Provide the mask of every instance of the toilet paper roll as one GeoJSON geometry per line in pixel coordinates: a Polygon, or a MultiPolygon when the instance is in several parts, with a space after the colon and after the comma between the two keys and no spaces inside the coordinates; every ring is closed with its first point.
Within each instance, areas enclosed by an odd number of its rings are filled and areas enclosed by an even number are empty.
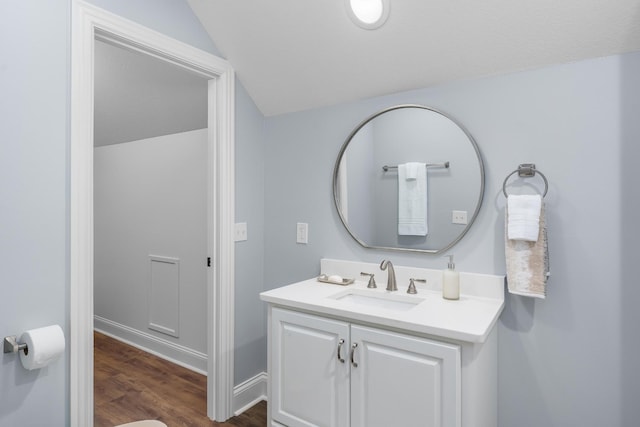
{"type": "Polygon", "coordinates": [[[22,335],[18,341],[27,345],[26,351],[20,353],[21,362],[24,368],[28,370],[40,369],[48,365],[64,353],[65,347],[65,338],[62,329],[58,324],[45,327],[26,331],[22,335]]]}

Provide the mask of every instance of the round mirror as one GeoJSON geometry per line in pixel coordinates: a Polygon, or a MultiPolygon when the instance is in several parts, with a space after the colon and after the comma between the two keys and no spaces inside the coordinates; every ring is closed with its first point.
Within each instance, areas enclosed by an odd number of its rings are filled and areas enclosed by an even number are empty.
{"type": "Polygon", "coordinates": [[[384,110],[368,118],[355,128],[341,148],[334,169],[333,185],[335,205],[342,221],[350,235],[363,247],[421,252],[436,254],[448,250],[463,237],[472,225],[480,209],[484,192],[484,166],[477,144],[464,128],[442,112],[420,105],[401,105],[384,110]]]}

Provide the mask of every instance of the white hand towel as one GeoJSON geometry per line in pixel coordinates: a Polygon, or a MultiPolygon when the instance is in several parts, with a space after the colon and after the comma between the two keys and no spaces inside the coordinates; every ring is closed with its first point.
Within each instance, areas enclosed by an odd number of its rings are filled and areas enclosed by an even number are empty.
{"type": "Polygon", "coordinates": [[[426,167],[424,163],[414,162],[409,162],[404,165],[405,167],[405,178],[407,181],[412,180],[416,180],[418,176],[418,172],[419,168],[425,169],[426,167]]]}
{"type": "Polygon", "coordinates": [[[425,163],[416,163],[415,171],[416,175],[415,179],[407,179],[407,164],[400,164],[398,167],[398,235],[426,236],[428,231],[427,226],[427,186],[426,167],[425,163]]]}
{"type": "Polygon", "coordinates": [[[540,238],[536,241],[514,240],[507,237],[507,227],[511,214],[507,205],[505,223],[505,248],[507,279],[509,293],[544,299],[546,295],[546,285],[549,275],[549,258],[544,203],[542,203],[539,218],[539,232],[540,238]]]}
{"type": "Polygon", "coordinates": [[[521,240],[534,242],[538,240],[540,228],[540,217],[541,213],[542,199],[540,195],[510,195],[507,199],[508,216],[507,231],[509,240],[521,240]]]}

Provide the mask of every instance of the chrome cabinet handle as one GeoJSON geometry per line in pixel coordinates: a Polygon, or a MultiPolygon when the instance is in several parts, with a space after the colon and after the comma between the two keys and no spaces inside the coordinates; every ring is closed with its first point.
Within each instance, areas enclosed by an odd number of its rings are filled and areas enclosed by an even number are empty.
{"type": "Polygon", "coordinates": [[[357,343],[353,343],[351,347],[350,358],[351,363],[353,367],[358,367],[358,363],[356,361],[355,363],[354,357],[355,351],[358,345],[357,343]]]}
{"type": "Polygon", "coordinates": [[[341,356],[341,348],[345,341],[343,340],[345,339],[340,339],[338,343],[337,350],[337,358],[341,363],[345,363],[345,361],[341,356]]]}

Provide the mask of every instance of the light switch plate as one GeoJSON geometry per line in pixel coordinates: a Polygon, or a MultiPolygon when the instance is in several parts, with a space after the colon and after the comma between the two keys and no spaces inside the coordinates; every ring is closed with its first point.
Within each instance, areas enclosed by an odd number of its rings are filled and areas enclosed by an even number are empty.
{"type": "Polygon", "coordinates": [[[241,223],[236,223],[235,226],[235,241],[237,242],[242,241],[246,241],[248,237],[247,236],[247,224],[248,223],[245,222],[241,223]]]}
{"type": "Polygon", "coordinates": [[[297,223],[296,231],[296,242],[302,244],[307,244],[308,242],[308,224],[306,223],[297,223]]]}

